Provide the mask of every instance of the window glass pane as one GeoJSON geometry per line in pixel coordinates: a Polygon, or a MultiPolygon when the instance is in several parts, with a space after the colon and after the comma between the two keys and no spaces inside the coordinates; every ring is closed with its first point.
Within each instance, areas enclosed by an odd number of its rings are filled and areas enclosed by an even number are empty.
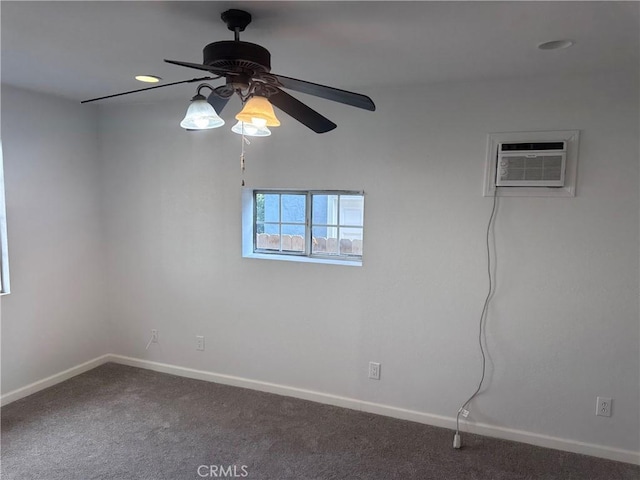
{"type": "Polygon", "coordinates": [[[338,246],[338,240],[337,236],[331,236],[327,238],[326,249],[326,253],[329,254],[333,255],[337,255],[339,251],[338,246]]]}
{"type": "Polygon", "coordinates": [[[327,227],[321,226],[323,227],[312,227],[312,253],[323,254],[327,252],[327,227]]]}
{"type": "Polygon", "coordinates": [[[280,247],[280,235],[277,234],[259,233],[256,236],[256,249],[272,250],[279,251],[280,247]]]}
{"type": "Polygon", "coordinates": [[[305,225],[290,225],[284,224],[282,227],[282,252],[305,252],[305,225]]]}
{"type": "Polygon", "coordinates": [[[266,243],[266,249],[279,251],[280,249],[280,235],[278,234],[270,234],[267,236],[266,243]]]}
{"type": "Polygon", "coordinates": [[[299,235],[304,237],[305,233],[305,226],[303,225],[298,225],[282,224],[282,234],[295,235],[299,235]]]}
{"type": "Polygon", "coordinates": [[[339,251],[341,255],[362,255],[363,228],[344,228],[340,228],[339,251]]]}
{"type": "Polygon", "coordinates": [[[329,224],[337,225],[337,215],[338,195],[313,194],[312,209],[312,217],[314,225],[329,224]]]}
{"type": "Polygon", "coordinates": [[[255,196],[255,216],[256,222],[264,222],[265,218],[265,195],[261,193],[257,193],[255,196]]]}
{"type": "Polygon", "coordinates": [[[261,194],[265,196],[264,197],[264,221],[269,222],[280,222],[280,194],[261,194]]]}
{"type": "Polygon", "coordinates": [[[340,198],[340,225],[359,226],[363,226],[364,196],[341,195],[340,198]]]}
{"type": "Polygon", "coordinates": [[[282,224],[282,234],[281,238],[282,246],[282,251],[299,252],[304,252],[305,248],[305,225],[294,225],[282,224]]]}
{"type": "Polygon", "coordinates": [[[314,226],[312,229],[312,253],[325,254],[338,254],[338,227],[314,226]]]}
{"type": "Polygon", "coordinates": [[[280,232],[280,228],[279,224],[263,224],[263,233],[272,234],[279,234],[280,232]]]}
{"type": "Polygon", "coordinates": [[[298,194],[283,194],[281,197],[281,209],[282,213],[281,216],[282,222],[286,222],[305,223],[306,211],[306,196],[298,194]]]}

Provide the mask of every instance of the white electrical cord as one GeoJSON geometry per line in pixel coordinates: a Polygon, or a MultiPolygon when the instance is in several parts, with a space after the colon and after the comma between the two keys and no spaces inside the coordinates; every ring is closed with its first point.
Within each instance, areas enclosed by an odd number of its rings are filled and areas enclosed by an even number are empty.
{"type": "Polygon", "coordinates": [[[491,258],[490,237],[491,229],[495,215],[497,202],[497,186],[494,190],[492,210],[487,226],[486,235],[487,263],[487,268],[489,289],[485,299],[483,308],[480,316],[478,340],[482,359],[482,374],[478,386],[474,392],[462,405],[459,409],[456,416],[456,431],[454,435],[453,448],[457,449],[461,448],[462,444],[459,428],[459,422],[460,416],[467,406],[479,393],[482,387],[485,378],[486,370],[486,356],[482,340],[483,338],[484,325],[488,307],[493,291],[493,283],[491,258]]]}

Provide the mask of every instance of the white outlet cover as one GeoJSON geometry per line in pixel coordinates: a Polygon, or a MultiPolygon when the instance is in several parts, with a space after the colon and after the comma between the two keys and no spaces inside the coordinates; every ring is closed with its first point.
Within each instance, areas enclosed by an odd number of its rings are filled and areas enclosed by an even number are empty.
{"type": "Polygon", "coordinates": [[[596,415],[599,416],[610,417],[611,415],[612,402],[612,398],[608,397],[597,397],[597,402],[596,415]]]}
{"type": "Polygon", "coordinates": [[[376,380],[380,380],[380,374],[381,364],[377,362],[370,362],[369,365],[369,378],[372,379],[376,380]]]}

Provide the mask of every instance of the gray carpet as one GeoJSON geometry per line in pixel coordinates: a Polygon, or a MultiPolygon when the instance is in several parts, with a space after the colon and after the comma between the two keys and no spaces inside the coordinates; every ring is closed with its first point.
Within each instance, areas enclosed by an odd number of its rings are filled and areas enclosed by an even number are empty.
{"type": "Polygon", "coordinates": [[[640,467],[584,456],[465,434],[465,448],[458,451],[451,449],[452,432],[445,429],[254,391],[183,378],[115,364],[107,364],[2,408],[2,480],[79,480],[102,479],[133,480],[192,480],[202,478],[245,478],[253,480],[414,480],[520,479],[607,480],[640,478],[640,467]]]}

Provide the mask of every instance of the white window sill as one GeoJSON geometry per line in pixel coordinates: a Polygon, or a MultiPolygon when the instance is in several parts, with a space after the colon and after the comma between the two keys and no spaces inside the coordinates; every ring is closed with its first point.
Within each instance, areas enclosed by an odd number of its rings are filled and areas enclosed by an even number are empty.
{"type": "Polygon", "coordinates": [[[287,255],[271,254],[251,253],[243,254],[243,258],[249,258],[270,260],[287,261],[306,263],[329,264],[333,265],[356,266],[362,266],[362,260],[346,260],[317,257],[311,257],[299,255],[287,255]]]}

